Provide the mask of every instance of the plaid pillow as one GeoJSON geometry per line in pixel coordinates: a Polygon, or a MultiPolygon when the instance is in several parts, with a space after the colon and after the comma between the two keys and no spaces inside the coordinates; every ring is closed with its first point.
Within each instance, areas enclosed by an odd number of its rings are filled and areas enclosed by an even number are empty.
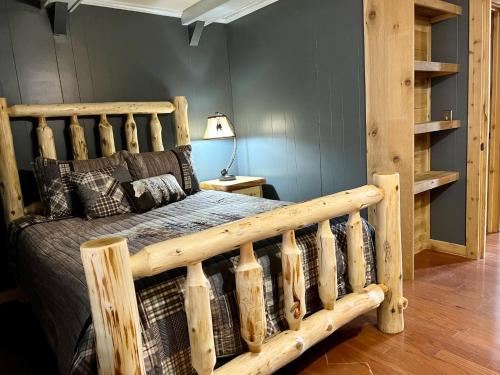
{"type": "Polygon", "coordinates": [[[129,172],[122,166],[116,167],[111,167],[89,172],[70,172],[69,177],[71,183],[75,185],[80,199],[84,208],[84,212],[87,219],[92,219],[104,217],[130,212],[130,207],[120,183],[129,172]]]}
{"type": "Polygon", "coordinates": [[[73,171],[80,172],[86,172],[114,166],[125,162],[126,152],[119,152],[110,157],[86,160],[63,161],[38,157],[36,158],[34,171],[42,203],[44,207],[45,215],[52,219],[68,217],[78,215],[83,211],[74,185],[69,182],[69,173],[73,171]]]}
{"type": "Polygon", "coordinates": [[[173,175],[186,194],[190,195],[199,191],[199,185],[191,160],[191,145],[187,145],[177,147],[171,150],[165,151],[130,154],[127,155],[126,161],[133,180],[139,180],[169,174],[173,175]]]}

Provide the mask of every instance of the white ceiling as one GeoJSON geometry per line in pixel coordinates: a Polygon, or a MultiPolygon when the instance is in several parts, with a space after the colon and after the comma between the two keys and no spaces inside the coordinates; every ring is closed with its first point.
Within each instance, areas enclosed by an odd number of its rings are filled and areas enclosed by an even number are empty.
{"type": "MultiPolygon", "coordinates": [[[[66,0],[71,10],[73,3],[75,3],[134,11],[174,17],[182,18],[185,25],[189,24],[196,21],[205,21],[206,26],[212,22],[223,23],[228,23],[233,21],[277,1],[278,0],[80,0],[66,0]]],[[[47,4],[56,0],[47,0],[47,4]]]]}

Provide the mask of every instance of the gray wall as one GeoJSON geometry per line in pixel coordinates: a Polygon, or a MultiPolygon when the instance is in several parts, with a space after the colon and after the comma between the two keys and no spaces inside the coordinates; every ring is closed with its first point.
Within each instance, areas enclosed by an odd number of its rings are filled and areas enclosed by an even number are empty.
{"type": "Polygon", "coordinates": [[[238,168],[240,174],[264,175],[282,200],[298,201],[361,185],[366,183],[363,23],[362,0],[282,0],[229,25],[229,47],[235,122],[239,138],[238,168]]]}
{"type": "MultiPolygon", "coordinates": [[[[67,37],[53,37],[46,12],[38,9],[38,2],[32,4],[17,0],[0,0],[0,96],[7,97],[9,104],[28,103],[95,102],[125,100],[135,101],[152,100],[167,100],[176,95],[188,96],[190,106],[189,111],[195,163],[200,179],[215,177],[231,154],[231,143],[223,141],[200,141],[208,114],[218,110],[232,115],[232,102],[225,25],[212,25],[205,30],[200,47],[188,47],[187,30],[180,25],[180,19],[82,5],[70,17],[67,37]]],[[[18,162],[23,178],[23,186],[27,192],[32,191],[32,185],[27,184],[32,167],[30,163],[36,155],[35,126],[32,122],[15,120],[12,125],[18,162]]],[[[68,124],[61,120],[53,120],[48,122],[54,131],[58,156],[62,159],[71,158],[71,148],[68,142],[68,124]]],[[[90,157],[100,156],[96,119],[83,120],[90,157]]],[[[141,151],[150,150],[148,117],[137,117],[141,151]]],[[[125,148],[121,117],[112,118],[117,148],[125,148]]],[[[172,145],[174,138],[171,115],[161,116],[166,143],[172,145]]]]}
{"type": "Polygon", "coordinates": [[[460,72],[456,75],[434,79],[432,85],[431,106],[433,119],[441,119],[441,110],[452,109],[454,114],[454,118],[461,120],[461,128],[454,130],[431,134],[431,169],[436,170],[444,170],[457,171],[461,174],[458,182],[435,189],[431,193],[431,238],[454,243],[465,244],[466,210],[467,137],[468,95],[468,25],[469,21],[468,12],[469,1],[465,0],[450,1],[463,7],[464,12],[462,16],[445,22],[434,24],[432,32],[432,57],[434,61],[453,62],[460,64],[460,72]]]}

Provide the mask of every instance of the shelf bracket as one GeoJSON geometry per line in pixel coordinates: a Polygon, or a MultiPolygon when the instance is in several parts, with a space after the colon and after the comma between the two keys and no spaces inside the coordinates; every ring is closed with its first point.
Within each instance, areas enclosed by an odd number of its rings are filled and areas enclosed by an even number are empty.
{"type": "Polygon", "coordinates": [[[204,21],[197,21],[192,24],[188,25],[189,45],[194,47],[198,46],[204,27],[205,23],[204,21]]]}

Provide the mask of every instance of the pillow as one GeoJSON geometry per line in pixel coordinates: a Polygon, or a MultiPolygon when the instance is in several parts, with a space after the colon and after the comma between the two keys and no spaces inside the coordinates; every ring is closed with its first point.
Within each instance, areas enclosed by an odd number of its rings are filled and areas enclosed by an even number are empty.
{"type": "Polygon", "coordinates": [[[85,215],[87,219],[92,219],[104,217],[130,212],[130,207],[120,183],[130,179],[130,175],[126,167],[119,165],[119,166],[106,168],[88,172],[70,172],[69,177],[70,182],[76,187],[78,195],[83,206],[85,215]]]}
{"type": "Polygon", "coordinates": [[[135,213],[143,213],[155,208],[184,199],[186,195],[174,176],[170,174],[163,175],[131,182],[126,182],[122,184],[128,199],[135,213]]]}
{"type": "Polygon", "coordinates": [[[81,213],[82,208],[77,196],[76,189],[69,181],[68,175],[71,171],[82,172],[86,172],[110,167],[125,163],[125,159],[128,152],[124,151],[120,151],[109,157],[105,157],[96,159],[84,160],[63,161],[38,157],[35,160],[35,175],[37,182],[41,200],[44,207],[44,214],[52,219],[68,217],[77,215],[81,213]]]}
{"type": "Polygon", "coordinates": [[[199,185],[191,163],[191,145],[178,147],[167,151],[128,154],[126,160],[133,180],[139,180],[169,174],[173,175],[186,194],[189,195],[199,191],[199,185]]]}

